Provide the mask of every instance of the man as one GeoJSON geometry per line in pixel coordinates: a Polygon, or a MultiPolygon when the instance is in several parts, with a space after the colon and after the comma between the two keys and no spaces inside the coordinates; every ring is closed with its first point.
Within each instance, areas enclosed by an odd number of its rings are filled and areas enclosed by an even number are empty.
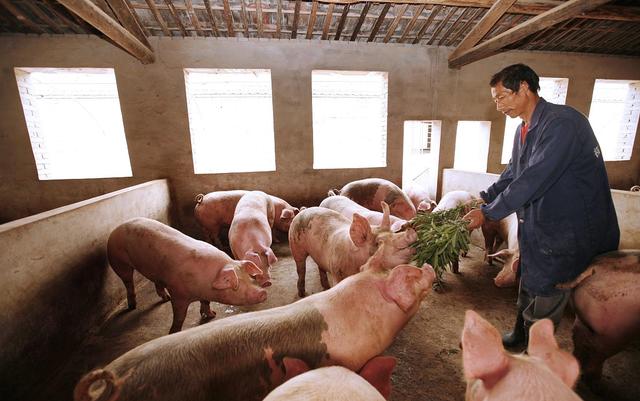
{"type": "Polygon", "coordinates": [[[619,230],[601,150],[587,118],[571,107],[548,103],[538,96],[539,78],[531,68],[521,63],[507,67],[493,76],[490,82],[492,97],[499,111],[511,117],[519,117],[523,120],[515,135],[511,160],[496,182],[480,194],[486,204],[468,213],[464,218],[470,220],[469,229],[480,227],[485,219],[499,220],[516,211],[518,219],[518,238],[520,247],[518,313],[514,330],[502,336],[504,345],[511,348],[526,345],[529,326],[539,319],[550,318],[557,328],[570,295],[569,291],[556,289],[555,285],[572,280],[585,270],[594,256],[604,252],[617,249],[619,241],[619,230]]]}

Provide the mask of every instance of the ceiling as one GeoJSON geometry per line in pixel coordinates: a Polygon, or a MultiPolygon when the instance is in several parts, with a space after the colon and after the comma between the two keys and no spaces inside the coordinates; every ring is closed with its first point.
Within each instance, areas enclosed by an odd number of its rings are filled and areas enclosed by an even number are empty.
{"type": "Polygon", "coordinates": [[[640,0],[564,0],[415,0],[402,2],[380,1],[327,0],[323,1],[279,0],[0,0],[0,33],[51,34],[95,34],[107,38],[144,63],[152,63],[156,58],[147,39],[152,36],[186,37],[190,36],[217,37],[266,38],[286,40],[330,40],[387,43],[400,43],[417,46],[443,46],[456,47],[449,58],[449,67],[457,68],[500,52],[516,49],[640,56],[640,0]]]}

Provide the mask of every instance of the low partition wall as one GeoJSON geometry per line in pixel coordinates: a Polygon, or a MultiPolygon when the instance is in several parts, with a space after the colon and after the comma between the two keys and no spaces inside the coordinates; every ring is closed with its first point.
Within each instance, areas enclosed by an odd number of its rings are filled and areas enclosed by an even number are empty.
{"type": "MultiPolygon", "coordinates": [[[[619,249],[640,249],[640,192],[633,192],[611,189],[612,196],[616,210],[621,233],[620,245],[619,249]]],[[[498,179],[499,175],[488,173],[482,173],[458,170],[454,169],[443,169],[442,194],[455,190],[464,190],[469,192],[476,196],[479,196],[479,192],[486,189],[498,179]]]]}
{"type": "Polygon", "coordinates": [[[148,182],[70,205],[0,225],[0,280],[2,287],[0,302],[0,391],[4,400],[25,399],[42,384],[42,379],[50,376],[74,347],[79,344],[91,328],[100,325],[106,317],[125,297],[122,283],[108,267],[106,256],[106,244],[109,234],[116,226],[133,217],[142,216],[169,223],[171,202],[168,181],[163,179],[148,182]]]}

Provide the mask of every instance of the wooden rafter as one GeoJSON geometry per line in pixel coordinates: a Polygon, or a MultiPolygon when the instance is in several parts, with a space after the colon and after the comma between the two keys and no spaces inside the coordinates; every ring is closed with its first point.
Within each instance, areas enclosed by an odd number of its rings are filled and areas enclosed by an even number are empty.
{"type": "Polygon", "coordinates": [[[312,4],[312,8],[311,13],[309,19],[306,36],[306,39],[311,39],[313,35],[313,29],[315,25],[317,13],[318,6],[318,2],[314,0],[312,4]]]}
{"type": "Polygon", "coordinates": [[[395,31],[401,19],[405,13],[408,7],[408,4],[403,4],[398,7],[397,13],[394,19],[391,23],[383,40],[384,43],[387,43],[390,39],[395,31]]]}
{"type": "Polygon", "coordinates": [[[223,14],[225,22],[227,26],[227,36],[230,37],[236,36],[235,35],[233,27],[232,16],[229,3],[228,0],[223,0],[223,14]]]}
{"type": "Polygon", "coordinates": [[[346,4],[343,9],[339,22],[334,40],[339,40],[347,18],[350,7],[350,5],[346,4]]]}
{"type": "Polygon", "coordinates": [[[277,0],[277,10],[276,29],[276,37],[279,38],[281,37],[281,29],[282,13],[282,9],[281,0],[277,0]]]}
{"type": "Polygon", "coordinates": [[[262,20],[263,18],[262,13],[262,9],[261,0],[255,0],[256,8],[257,30],[258,28],[258,37],[261,37],[263,33],[263,24],[262,20]]]}
{"type": "Polygon", "coordinates": [[[373,27],[370,35],[368,39],[368,42],[372,42],[375,38],[380,27],[384,21],[385,17],[391,6],[392,5],[388,3],[386,4],[385,4],[373,27]]]}
{"type": "Polygon", "coordinates": [[[570,0],[550,10],[530,19],[523,23],[458,55],[457,57],[449,59],[449,67],[459,67],[495,54],[501,51],[504,47],[516,42],[534,33],[560,22],[597,7],[610,1],[611,0],[570,0]]]}
{"type": "Polygon", "coordinates": [[[301,0],[296,0],[294,11],[294,18],[292,26],[291,37],[291,39],[295,39],[297,35],[297,33],[298,21],[300,12],[301,0]]]}
{"type": "Polygon", "coordinates": [[[174,19],[181,32],[183,37],[189,36],[188,35],[184,26],[178,14],[176,9],[171,0],[164,0],[167,5],[169,8],[170,13],[174,19]]]}
{"type": "Polygon", "coordinates": [[[442,36],[438,42],[438,45],[442,45],[447,41],[448,41],[455,28],[459,26],[458,24],[467,14],[472,12],[473,9],[469,8],[464,10],[463,10],[458,16],[451,24],[449,28],[444,32],[442,36]]]}
{"type": "Polygon", "coordinates": [[[419,43],[422,38],[422,37],[430,25],[433,20],[440,11],[442,7],[439,4],[431,9],[431,12],[429,16],[422,27],[421,28],[412,42],[412,44],[416,44],[419,43]]]}
{"type": "Polygon", "coordinates": [[[106,0],[95,0],[94,3],[95,4],[104,12],[115,20],[118,20],[118,18],[114,13],[110,7],[106,0]]]}
{"type": "Polygon", "coordinates": [[[359,18],[352,34],[350,41],[355,41],[359,32],[368,12],[371,5],[371,3],[366,3],[363,8],[362,10],[359,18]]]}
{"type": "Polygon", "coordinates": [[[21,23],[25,25],[30,29],[39,33],[48,33],[39,26],[33,21],[32,21],[30,17],[8,0],[0,0],[0,4],[1,4],[21,23]]]}
{"type": "Polygon", "coordinates": [[[323,26],[322,40],[326,40],[328,36],[328,32],[330,27],[331,22],[334,8],[335,5],[332,3],[328,6],[324,21],[323,26]]]}
{"type": "Polygon", "coordinates": [[[86,21],[100,31],[143,63],[152,63],[154,60],[154,55],[152,51],[142,43],[138,39],[89,0],[57,0],[63,5],[86,21]]]}
{"type": "MultiPolygon", "coordinates": [[[[607,5],[594,10],[587,11],[575,17],[582,19],[591,19],[623,21],[636,22],[640,21],[640,7],[619,6],[613,5],[607,5]]],[[[511,6],[506,12],[511,14],[538,15],[549,11],[559,5],[557,0],[538,0],[536,1],[521,1],[511,6]]],[[[402,4],[413,4],[436,5],[452,7],[476,7],[487,9],[493,6],[496,0],[403,0],[402,4]]],[[[349,4],[360,3],[370,1],[376,3],[397,3],[397,0],[322,0],[326,3],[337,4],[349,4]]]]}
{"type": "Polygon", "coordinates": [[[52,29],[55,33],[60,34],[65,33],[56,22],[52,19],[38,6],[39,2],[26,2],[25,5],[41,20],[46,23],[48,27],[52,29]]]}
{"type": "MultiPolygon", "coordinates": [[[[66,25],[70,27],[73,31],[79,34],[83,34],[88,33],[82,29],[83,27],[70,19],[62,12],[57,8],[60,7],[59,3],[53,3],[48,0],[43,0],[43,2],[48,8],[52,13],[55,16],[60,20],[66,25]]],[[[76,16],[72,12],[71,15],[76,16]]]]}
{"type": "Polygon", "coordinates": [[[247,12],[244,0],[240,0],[241,8],[241,15],[243,30],[245,35],[248,39],[249,35],[248,24],[247,12]]]}
{"type": "Polygon", "coordinates": [[[475,26],[465,37],[449,57],[450,60],[465,51],[476,45],[494,26],[506,12],[517,0],[497,0],[495,3],[475,26]]]}
{"type": "Polygon", "coordinates": [[[144,25],[140,18],[136,12],[130,0],[124,0],[138,26],[142,31],[143,37],[144,35],[145,41],[150,35],[150,33],[144,25]]]}
{"type": "Polygon", "coordinates": [[[212,34],[216,36],[219,36],[219,32],[213,14],[210,3],[210,0],[204,0],[205,7],[207,12],[208,20],[212,30],[212,34]]]}
{"type": "Polygon", "coordinates": [[[408,24],[406,26],[399,40],[398,39],[398,43],[403,43],[406,37],[413,28],[416,22],[426,6],[424,5],[419,5],[416,9],[412,18],[408,24]]]}
{"type": "Polygon", "coordinates": [[[165,35],[170,37],[172,35],[171,34],[164,19],[160,13],[159,12],[156,5],[155,0],[145,0],[150,9],[152,14],[160,26],[162,30],[165,35]]]}
{"type": "MultiPolygon", "coordinates": [[[[198,16],[197,15],[193,7],[192,2],[191,0],[185,0],[185,4],[187,11],[187,15],[192,24],[195,28],[198,36],[205,36],[205,35],[199,22],[198,16]]],[[[108,1],[112,1],[114,0],[110,0],[108,1]]]]}
{"type": "Polygon", "coordinates": [[[142,29],[135,18],[133,12],[123,0],[107,0],[110,7],[124,28],[128,30],[132,34],[142,43],[149,48],[151,47],[142,29]]]}
{"type": "Polygon", "coordinates": [[[483,9],[479,8],[469,17],[469,18],[466,23],[464,23],[460,29],[455,33],[445,45],[450,46],[456,43],[456,41],[460,35],[464,32],[466,32],[467,29],[471,24],[483,11],[483,9]]]}
{"type": "Polygon", "coordinates": [[[427,43],[427,45],[431,45],[434,41],[435,39],[442,30],[446,25],[448,21],[456,11],[458,9],[454,8],[451,8],[443,20],[439,23],[434,31],[431,36],[431,37],[427,43]]]}

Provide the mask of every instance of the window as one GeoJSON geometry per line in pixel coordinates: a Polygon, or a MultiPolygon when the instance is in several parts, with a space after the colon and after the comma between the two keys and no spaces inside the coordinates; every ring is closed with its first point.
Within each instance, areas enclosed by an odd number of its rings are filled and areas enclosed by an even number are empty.
{"type": "Polygon", "coordinates": [[[40,180],[118,177],[128,177],[132,175],[116,84],[114,69],[14,68],[38,174],[40,180]]]}
{"type": "Polygon", "coordinates": [[[601,148],[604,159],[609,161],[618,160],[630,160],[639,119],[640,109],[640,81],[602,80],[596,80],[589,115],[589,120],[595,133],[601,148]]]}
{"type": "MultiPolygon", "coordinates": [[[[555,78],[541,77],[539,82],[540,86],[539,95],[549,102],[556,104],[565,104],[569,78],[555,78]]],[[[513,118],[506,116],[505,127],[502,151],[502,156],[501,160],[502,164],[507,164],[511,156],[515,132],[518,126],[521,122],[521,118],[513,118]]]]}
{"type": "Polygon", "coordinates": [[[404,121],[403,170],[403,188],[407,188],[414,184],[421,188],[425,188],[431,197],[435,199],[435,191],[437,187],[439,153],[441,129],[441,121],[404,121]]]}
{"type": "Polygon", "coordinates": [[[318,169],[345,168],[386,167],[386,159],[388,76],[387,72],[329,71],[312,71],[313,142],[313,168],[318,169]]]}
{"type": "Polygon", "coordinates": [[[195,174],[267,171],[275,171],[275,151],[271,79],[270,70],[198,69],[184,69],[194,169],[195,174]]]}
{"type": "Polygon", "coordinates": [[[456,169],[477,172],[487,172],[487,167],[489,140],[491,123],[488,121],[459,121],[457,127],[454,162],[454,168],[456,169]]]}

